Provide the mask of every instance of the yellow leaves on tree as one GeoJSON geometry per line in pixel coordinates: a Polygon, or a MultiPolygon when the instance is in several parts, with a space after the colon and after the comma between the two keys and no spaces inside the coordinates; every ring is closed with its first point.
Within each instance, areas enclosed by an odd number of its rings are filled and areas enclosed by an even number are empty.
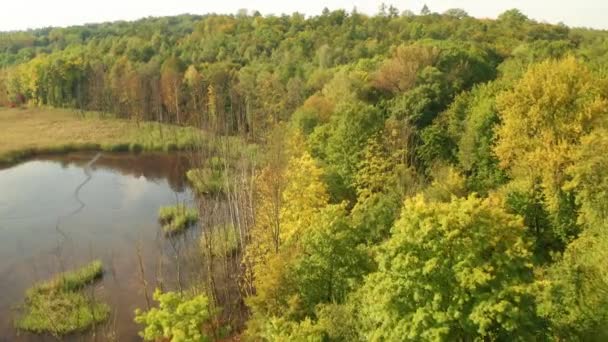
{"type": "Polygon", "coordinates": [[[581,138],[605,120],[608,104],[596,76],[572,56],[559,61],[546,61],[531,67],[521,80],[515,84],[512,90],[502,93],[497,99],[497,105],[502,123],[497,131],[498,138],[495,152],[499,159],[501,167],[508,170],[513,178],[530,182],[541,181],[551,210],[557,210],[557,197],[566,179],[566,168],[573,163],[573,154],[580,144],[581,138]]]}
{"type": "Polygon", "coordinates": [[[598,129],[581,139],[581,148],[577,150],[574,157],[576,161],[568,169],[568,174],[571,178],[566,184],[564,188],[568,190],[576,190],[577,202],[580,207],[579,218],[579,223],[602,230],[606,233],[608,226],[608,182],[608,177],[606,177],[605,172],[608,167],[608,135],[608,129],[598,129]]]}
{"type": "Polygon", "coordinates": [[[317,167],[313,159],[308,153],[304,153],[300,158],[290,160],[286,176],[287,184],[283,196],[283,200],[285,204],[281,212],[281,219],[284,227],[281,231],[281,242],[290,243],[297,241],[299,237],[307,228],[311,226],[314,215],[327,205],[329,198],[326,187],[321,178],[323,173],[321,169],[317,167]]]}
{"type": "MultiPolygon", "coordinates": [[[[277,253],[283,244],[296,242],[299,235],[311,224],[314,214],[327,205],[328,201],[327,189],[321,179],[322,171],[307,152],[301,156],[291,158],[286,168],[280,168],[272,163],[261,172],[256,181],[258,193],[258,205],[256,209],[256,223],[252,233],[252,249],[261,254],[277,253]]],[[[261,261],[265,258],[255,258],[261,261]]]]}
{"type": "Polygon", "coordinates": [[[0,70],[0,106],[8,106],[10,101],[9,102],[8,91],[7,82],[8,76],[6,71],[4,70],[0,70]]]}
{"type": "Polygon", "coordinates": [[[418,45],[400,46],[396,48],[392,57],[384,62],[376,74],[374,80],[374,85],[378,88],[394,93],[404,92],[414,87],[417,78],[418,72],[424,68],[433,64],[437,58],[439,51],[437,48],[416,44],[418,45]]]}
{"type": "Polygon", "coordinates": [[[180,90],[183,80],[183,76],[180,63],[178,59],[173,57],[166,60],[161,67],[161,76],[160,80],[162,100],[167,109],[175,116],[178,124],[181,124],[180,107],[180,90]]]}
{"type": "Polygon", "coordinates": [[[251,242],[246,251],[246,259],[253,272],[253,281],[257,294],[250,299],[250,304],[254,310],[273,311],[279,310],[287,304],[281,302],[287,299],[280,295],[288,284],[285,276],[289,262],[298,253],[300,237],[312,226],[315,217],[328,203],[328,195],[324,184],[321,179],[322,171],[308,153],[304,153],[300,156],[291,158],[286,168],[273,168],[272,163],[261,172],[256,181],[259,196],[256,211],[256,222],[251,233],[251,242]]]}

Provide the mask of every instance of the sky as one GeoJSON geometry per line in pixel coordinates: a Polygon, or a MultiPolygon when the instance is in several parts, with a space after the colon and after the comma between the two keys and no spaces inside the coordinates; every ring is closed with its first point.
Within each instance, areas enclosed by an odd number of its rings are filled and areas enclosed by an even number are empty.
{"type": "Polygon", "coordinates": [[[352,10],[355,6],[360,13],[376,14],[381,3],[391,4],[401,11],[408,9],[418,13],[425,3],[432,12],[441,12],[451,8],[462,8],[474,17],[493,18],[508,9],[517,8],[529,17],[535,20],[552,23],[562,22],[570,26],[608,29],[608,0],[386,0],[258,0],[254,1],[250,0],[0,0],[0,31],[19,30],[52,26],[67,26],[118,20],[133,20],[150,16],[163,16],[189,13],[194,14],[217,13],[235,13],[240,9],[258,10],[263,14],[279,14],[298,12],[310,15],[320,14],[323,8],[352,10]]]}

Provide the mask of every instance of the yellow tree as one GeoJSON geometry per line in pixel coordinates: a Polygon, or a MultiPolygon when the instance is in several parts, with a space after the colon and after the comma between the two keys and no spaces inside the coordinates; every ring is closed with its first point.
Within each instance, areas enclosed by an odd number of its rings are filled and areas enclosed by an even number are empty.
{"type": "Polygon", "coordinates": [[[269,255],[278,253],[280,244],[279,234],[281,227],[280,215],[283,202],[282,195],[285,188],[285,172],[290,156],[290,151],[287,147],[287,130],[285,126],[280,124],[270,131],[266,139],[265,166],[255,179],[255,223],[250,232],[250,240],[245,252],[244,263],[247,270],[246,283],[249,287],[253,287],[253,280],[255,276],[255,268],[259,265],[266,263],[269,255]]]}
{"type": "Polygon", "coordinates": [[[181,87],[183,78],[180,61],[175,56],[166,60],[161,67],[161,92],[163,103],[170,113],[174,115],[176,120],[177,124],[181,124],[181,110],[180,103],[181,87]]]}
{"type": "Polygon", "coordinates": [[[257,77],[257,86],[258,98],[260,102],[259,104],[264,110],[266,117],[264,118],[259,118],[266,124],[276,123],[284,119],[286,114],[285,110],[287,98],[285,88],[276,74],[264,72],[257,77]]]}
{"type": "Polygon", "coordinates": [[[418,72],[427,66],[433,65],[439,54],[439,49],[433,47],[417,44],[407,46],[405,45],[397,47],[394,51],[393,56],[385,61],[375,75],[373,82],[376,87],[393,93],[399,93],[404,92],[412,88],[415,84],[417,78],[418,72]]]}
{"type": "Polygon", "coordinates": [[[560,188],[565,179],[565,167],[571,164],[573,151],[579,146],[581,137],[586,134],[601,121],[605,121],[608,108],[608,102],[603,95],[596,79],[590,71],[573,57],[558,61],[548,61],[532,66],[512,90],[503,93],[496,99],[502,123],[498,129],[498,139],[495,151],[500,160],[501,166],[509,170],[513,176],[528,176],[541,178],[546,189],[553,190],[560,188]]]}
{"type": "Polygon", "coordinates": [[[311,224],[314,214],[323,208],[328,204],[329,198],[326,187],[322,180],[322,171],[309,154],[305,152],[300,156],[292,157],[288,163],[284,163],[285,154],[277,155],[275,160],[269,162],[268,166],[261,171],[256,180],[257,195],[256,222],[252,232],[252,242],[248,254],[257,263],[264,263],[268,255],[278,253],[286,242],[293,246],[300,236],[311,224]]]}
{"type": "Polygon", "coordinates": [[[204,88],[203,81],[202,77],[194,65],[190,65],[186,71],[184,75],[184,82],[188,89],[189,95],[190,111],[192,116],[196,117],[198,123],[201,117],[202,99],[204,96],[204,88]]]}
{"type": "Polygon", "coordinates": [[[294,259],[299,254],[301,239],[313,225],[315,218],[327,206],[329,197],[322,179],[322,171],[309,154],[305,152],[300,156],[295,156],[290,159],[287,168],[283,168],[284,174],[272,175],[271,170],[267,167],[258,180],[258,190],[264,196],[259,198],[256,213],[256,223],[252,231],[251,242],[246,251],[246,258],[250,265],[256,294],[249,299],[249,304],[254,312],[254,316],[258,315],[262,317],[279,314],[288,307],[298,307],[298,305],[290,302],[293,298],[286,294],[291,293],[291,281],[287,275],[294,259]],[[279,189],[261,182],[271,183],[278,176],[284,180],[283,187],[279,189]]]}
{"type": "Polygon", "coordinates": [[[128,62],[125,69],[125,74],[123,75],[124,83],[124,88],[123,93],[128,97],[128,106],[130,113],[131,119],[135,120],[138,125],[144,118],[145,113],[144,110],[144,104],[145,92],[140,75],[131,62],[128,62]]]}
{"type": "MultiPolygon", "coordinates": [[[[608,106],[601,80],[572,56],[559,61],[551,60],[532,66],[511,90],[503,92],[497,99],[497,107],[502,122],[497,131],[498,139],[494,150],[503,168],[507,170],[515,181],[521,182],[530,188],[533,183],[540,184],[550,212],[556,215],[573,215],[573,210],[563,210],[566,205],[571,206],[572,194],[563,190],[563,185],[568,179],[566,168],[573,164],[575,151],[580,147],[581,138],[593,129],[605,123],[608,106]]],[[[573,218],[567,218],[564,222],[570,222],[560,229],[566,228],[566,234],[572,227],[573,218]]],[[[559,231],[563,238],[564,231],[559,231]]]]}
{"type": "Polygon", "coordinates": [[[605,173],[608,168],[608,155],[604,152],[608,150],[608,129],[597,129],[582,139],[581,148],[576,151],[575,158],[575,162],[567,170],[571,180],[566,184],[565,189],[576,191],[577,202],[580,206],[579,223],[588,227],[596,227],[604,230],[604,234],[608,232],[608,174],[605,173]]]}
{"type": "Polygon", "coordinates": [[[113,96],[113,102],[114,110],[121,116],[127,117],[130,108],[129,102],[130,100],[130,92],[128,86],[129,81],[128,76],[132,69],[130,61],[125,57],[122,57],[115,62],[110,71],[109,78],[110,89],[113,96]]]}
{"type": "Polygon", "coordinates": [[[217,129],[218,116],[217,109],[217,94],[214,85],[210,84],[207,89],[207,94],[208,112],[207,123],[214,133],[217,129]]]}
{"type": "Polygon", "coordinates": [[[281,220],[284,224],[280,234],[280,239],[286,243],[294,243],[298,241],[301,234],[303,233],[311,226],[314,215],[327,205],[329,200],[329,196],[325,185],[322,180],[323,171],[316,164],[312,157],[306,152],[299,157],[292,159],[289,163],[286,176],[287,182],[285,190],[283,194],[283,200],[285,204],[281,212],[281,220]]]}

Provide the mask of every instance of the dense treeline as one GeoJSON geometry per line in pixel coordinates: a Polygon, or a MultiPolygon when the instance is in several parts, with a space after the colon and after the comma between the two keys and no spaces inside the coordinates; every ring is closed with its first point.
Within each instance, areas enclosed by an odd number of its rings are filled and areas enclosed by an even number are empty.
{"type": "MultiPolygon", "coordinates": [[[[399,15],[393,7],[378,15],[370,17],[355,12],[335,11],[308,19],[299,14],[277,17],[263,17],[258,14],[248,15],[244,12],[235,16],[217,15],[146,19],[130,23],[124,22],[0,34],[0,66],[6,67],[1,76],[8,98],[0,99],[3,104],[26,102],[37,104],[110,112],[121,116],[183,124],[203,122],[230,131],[245,129],[253,136],[260,136],[270,120],[286,119],[302,101],[322,88],[335,72],[337,67],[357,62],[361,68],[371,71],[398,46],[419,40],[445,51],[439,69],[456,84],[440,94],[444,103],[456,92],[470,86],[474,82],[493,77],[495,66],[515,49],[531,44],[558,54],[581,45],[581,38],[586,32],[572,32],[565,27],[534,23],[515,11],[506,13],[497,21],[473,19],[458,11],[451,11],[444,15],[431,14],[422,16],[399,15]],[[479,67],[460,80],[459,70],[449,70],[455,74],[447,75],[446,68],[479,67]]],[[[406,84],[392,85],[389,77],[378,89],[384,92],[400,91],[406,84]]],[[[435,103],[430,109],[435,111],[445,104],[435,103]]],[[[391,73],[390,66],[385,66],[385,73],[391,73]]]]}
{"type": "Polygon", "coordinates": [[[494,20],[478,20],[457,9],[439,15],[425,9],[419,16],[390,7],[373,16],[339,10],[308,18],[298,14],[269,18],[256,14],[189,16],[0,34],[1,103],[44,105],[101,111],[127,118],[194,125],[223,134],[239,134],[264,146],[260,170],[253,173],[253,221],[244,238],[243,275],[238,280],[250,311],[246,335],[256,340],[293,340],[602,340],[608,338],[608,232],[608,172],[608,84],[605,72],[608,61],[608,33],[535,22],[516,10],[507,11],[494,20]]]}

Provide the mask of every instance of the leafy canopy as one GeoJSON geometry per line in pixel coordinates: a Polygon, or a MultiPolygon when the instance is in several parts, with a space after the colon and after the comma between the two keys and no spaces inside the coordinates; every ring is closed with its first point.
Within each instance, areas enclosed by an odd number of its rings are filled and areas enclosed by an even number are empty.
{"type": "Polygon", "coordinates": [[[367,277],[365,284],[357,293],[362,323],[362,335],[369,340],[464,340],[480,337],[492,339],[511,336],[527,336],[529,329],[536,323],[529,287],[532,277],[531,255],[528,244],[523,239],[524,228],[521,218],[506,213],[490,199],[466,198],[454,198],[450,203],[438,203],[428,202],[420,195],[405,202],[401,216],[393,228],[391,238],[382,245],[378,255],[379,269],[367,277]]]}

